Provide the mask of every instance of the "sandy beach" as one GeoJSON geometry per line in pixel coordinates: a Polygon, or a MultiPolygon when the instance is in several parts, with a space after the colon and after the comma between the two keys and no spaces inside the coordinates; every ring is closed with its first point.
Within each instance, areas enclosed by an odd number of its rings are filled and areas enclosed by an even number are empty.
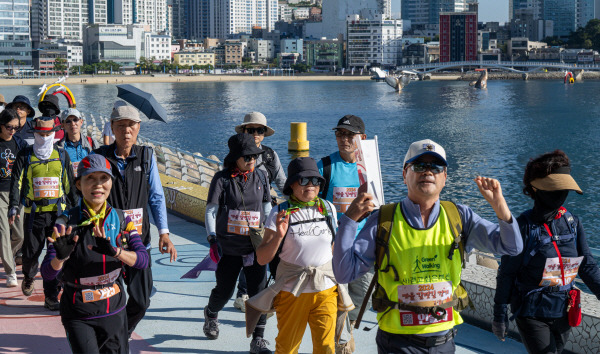
{"type": "MultiPolygon", "coordinates": [[[[67,85],[92,84],[109,84],[154,83],[189,82],[215,82],[260,81],[359,81],[370,80],[370,75],[365,75],[361,76],[357,75],[310,75],[288,76],[266,76],[232,75],[227,74],[219,75],[193,75],[195,76],[159,74],[161,75],[98,75],[94,76],[82,75],[69,76],[65,83],[67,85]]],[[[41,86],[45,84],[50,85],[58,80],[59,76],[30,79],[0,79],[0,86],[11,86],[22,85],[41,86]]]]}

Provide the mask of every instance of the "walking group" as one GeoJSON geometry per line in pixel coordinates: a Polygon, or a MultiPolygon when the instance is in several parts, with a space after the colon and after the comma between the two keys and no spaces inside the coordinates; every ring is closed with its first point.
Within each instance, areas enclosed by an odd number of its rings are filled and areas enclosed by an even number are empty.
{"type": "MultiPolygon", "coordinates": [[[[203,334],[210,340],[219,340],[219,314],[237,291],[234,306],[244,311],[250,353],[272,353],[264,331],[274,313],[278,332],[274,344],[275,353],[297,353],[308,325],[314,353],[365,353],[354,341],[353,328],[359,328],[364,311],[375,310],[379,327],[374,339],[379,353],[454,353],[457,326],[463,322],[459,311],[472,305],[460,278],[467,253],[474,249],[502,256],[494,301],[493,333],[502,341],[507,337],[509,308],[528,353],[560,353],[581,316],[575,278],[579,276],[594,295],[600,299],[600,270],[591,254],[580,220],[563,206],[570,191],[583,192],[571,175],[571,161],[560,149],[531,159],[525,167],[522,191],[533,199],[533,207],[516,217],[511,213],[498,180],[479,176],[473,180],[481,195],[493,210],[498,220],[485,220],[468,206],[439,199],[448,177],[448,158],[444,148],[429,138],[411,143],[404,156],[402,171],[389,172],[406,184],[407,194],[401,201],[375,208],[374,197],[359,183],[356,140],[367,139],[364,121],[355,115],[345,115],[332,128],[338,150],[319,160],[302,156],[291,161],[285,174],[277,153],[262,142],[275,133],[262,113],[250,112],[232,132],[222,170],[214,175],[208,193],[205,220],[210,259],[216,263],[215,285],[204,308],[203,334]]],[[[118,100],[114,105],[104,145],[99,147],[81,132],[83,116],[73,107],[61,112],[55,96],[45,97],[38,107],[42,115],[34,119],[35,112],[26,96],[17,96],[0,114],[0,223],[2,258],[9,288],[17,286],[15,258],[21,248],[24,280],[20,286],[25,297],[32,294],[42,248],[48,246],[41,267],[46,308],[59,312],[73,353],[128,353],[128,339],[149,308],[152,283],[149,212],[159,231],[159,250],[175,261],[178,253],[169,238],[165,201],[153,149],[136,144],[141,122],[138,110],[118,100]]]]}

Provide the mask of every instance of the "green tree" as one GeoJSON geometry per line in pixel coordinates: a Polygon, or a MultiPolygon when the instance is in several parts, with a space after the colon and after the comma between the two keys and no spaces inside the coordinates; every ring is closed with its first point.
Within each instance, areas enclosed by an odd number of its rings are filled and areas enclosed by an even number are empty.
{"type": "Polygon", "coordinates": [[[68,68],[67,64],[67,60],[63,58],[55,58],[54,65],[54,71],[61,73],[65,73],[63,72],[68,68]]]}
{"type": "Polygon", "coordinates": [[[558,37],[556,36],[552,36],[554,37],[547,37],[542,40],[542,42],[544,42],[548,44],[550,46],[562,46],[566,43],[558,37]]]}

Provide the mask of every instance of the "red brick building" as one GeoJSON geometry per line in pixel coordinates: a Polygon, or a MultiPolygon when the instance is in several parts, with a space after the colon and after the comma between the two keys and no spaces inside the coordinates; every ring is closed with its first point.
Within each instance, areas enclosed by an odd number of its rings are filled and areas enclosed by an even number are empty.
{"type": "Polygon", "coordinates": [[[477,60],[477,12],[447,12],[445,13],[440,13],[440,62],[467,61],[477,60]]]}

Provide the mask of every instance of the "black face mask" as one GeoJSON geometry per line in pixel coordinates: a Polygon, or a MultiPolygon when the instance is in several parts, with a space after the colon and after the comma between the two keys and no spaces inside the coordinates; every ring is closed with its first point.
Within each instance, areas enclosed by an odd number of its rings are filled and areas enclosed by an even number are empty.
{"type": "Polygon", "coordinates": [[[537,190],[534,195],[534,203],[533,214],[534,220],[541,222],[548,222],[552,220],[560,207],[564,204],[568,196],[569,190],[549,191],[545,191],[537,190]]]}

